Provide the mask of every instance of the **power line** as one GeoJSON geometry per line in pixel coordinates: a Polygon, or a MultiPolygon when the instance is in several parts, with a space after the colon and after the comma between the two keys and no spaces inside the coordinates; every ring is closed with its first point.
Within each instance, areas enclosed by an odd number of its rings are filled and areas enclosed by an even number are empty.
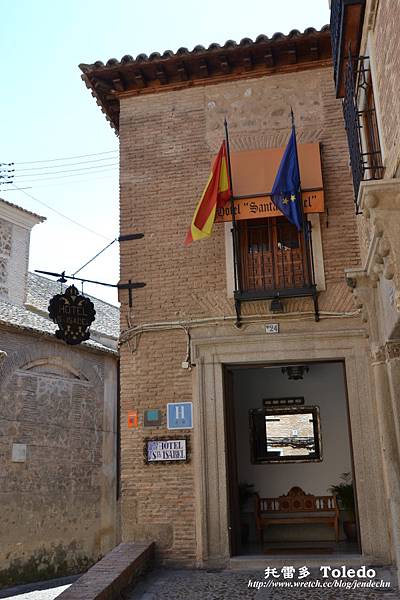
{"type": "Polygon", "coordinates": [[[17,189],[12,188],[2,189],[1,192],[18,191],[22,191],[26,189],[32,189],[32,186],[27,186],[29,187],[21,188],[15,188],[17,189]]]}
{"type": "MultiPolygon", "coordinates": [[[[65,176],[54,178],[55,182],[53,183],[45,183],[48,181],[52,181],[52,179],[43,180],[36,182],[30,182],[33,184],[27,187],[14,189],[9,187],[5,189],[0,188],[0,192],[17,191],[20,189],[40,189],[44,188],[62,186],[74,184],[78,184],[90,182],[95,182],[99,180],[115,178],[115,171],[113,168],[114,173],[107,175],[101,176],[97,176],[96,177],[97,173],[91,173],[92,177],[84,179],[78,180],[71,179],[63,180],[65,176]],[[62,182],[57,180],[62,179],[62,182]]],[[[18,182],[22,185],[24,185],[24,182],[18,182]]]]}
{"type": "Polygon", "coordinates": [[[114,156],[110,157],[106,157],[97,159],[69,163],[53,165],[47,165],[38,167],[34,167],[18,169],[18,172],[33,171],[38,171],[44,169],[52,169],[64,167],[69,167],[82,164],[86,164],[106,161],[111,160],[115,160],[114,156]]]}
{"type": "Polygon", "coordinates": [[[21,178],[42,177],[48,175],[55,175],[61,173],[71,173],[79,171],[84,171],[98,169],[104,169],[105,167],[109,167],[118,166],[118,163],[112,163],[104,165],[99,165],[87,167],[83,167],[75,169],[70,169],[58,171],[39,173],[18,175],[18,171],[14,176],[16,178],[21,178]]]}
{"type": "MultiPolygon", "coordinates": [[[[63,186],[72,184],[76,184],[99,181],[98,180],[114,178],[115,180],[115,175],[111,174],[100,177],[96,177],[94,172],[93,177],[80,180],[74,180],[72,179],[64,181],[55,181],[54,183],[50,183],[42,185],[42,181],[38,182],[37,186],[35,181],[31,183],[34,184],[26,188],[20,188],[23,189],[38,189],[50,187],[54,187],[62,185],[63,186]]],[[[10,188],[0,190],[1,191],[15,191],[17,190],[10,188]]],[[[51,181],[50,179],[46,181],[51,181]]]]}
{"type": "Polygon", "coordinates": [[[78,222],[55,209],[46,203],[40,200],[31,194],[25,191],[24,189],[20,188],[14,184],[12,184],[14,188],[20,191],[35,201],[44,206],[58,215],[72,223],[77,226],[82,228],[89,232],[106,240],[109,241],[111,239],[101,234],[78,222]]]}
{"type": "Polygon", "coordinates": [[[35,164],[49,162],[53,162],[57,161],[73,159],[78,158],[84,158],[93,156],[97,156],[107,154],[117,153],[119,151],[117,150],[111,150],[113,151],[108,151],[89,154],[81,155],[76,155],[68,157],[55,158],[51,159],[47,159],[32,161],[27,161],[17,162],[13,163],[16,165],[27,164],[35,164]]]}
{"type": "Polygon", "coordinates": [[[33,184],[38,183],[63,179],[69,179],[72,177],[76,177],[90,175],[95,175],[100,174],[105,172],[114,171],[114,172],[118,170],[117,167],[111,167],[102,169],[101,171],[89,172],[90,173],[85,172],[73,173],[66,175],[58,175],[54,177],[47,177],[43,179],[39,179],[33,180],[29,178],[23,179],[18,179],[18,183],[24,184],[29,183],[33,184]]]}
{"type": "Polygon", "coordinates": [[[82,270],[92,262],[106,250],[113,244],[117,241],[118,241],[118,238],[116,238],[113,240],[107,245],[103,248],[93,257],[82,266],[76,271],[73,273],[73,277],[74,277],[82,270]]]}

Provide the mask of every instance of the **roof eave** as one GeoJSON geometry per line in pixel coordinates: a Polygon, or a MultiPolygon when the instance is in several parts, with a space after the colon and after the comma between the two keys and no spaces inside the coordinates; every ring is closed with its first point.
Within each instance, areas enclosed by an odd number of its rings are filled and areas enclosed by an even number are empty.
{"type": "Polygon", "coordinates": [[[238,45],[230,39],[222,47],[217,44],[211,44],[208,49],[198,45],[191,52],[185,48],[181,48],[175,53],[167,51],[162,54],[140,55],[135,59],[127,55],[120,60],[110,59],[105,65],[99,61],[92,64],[80,64],[83,80],[113,128],[118,132],[119,122],[119,102],[120,98],[187,88],[197,85],[205,86],[223,82],[257,77],[296,70],[305,70],[331,64],[330,26],[325,26],[319,31],[309,27],[302,33],[294,29],[286,36],[278,32],[271,39],[266,36],[258,36],[255,42],[245,37],[238,45]]]}

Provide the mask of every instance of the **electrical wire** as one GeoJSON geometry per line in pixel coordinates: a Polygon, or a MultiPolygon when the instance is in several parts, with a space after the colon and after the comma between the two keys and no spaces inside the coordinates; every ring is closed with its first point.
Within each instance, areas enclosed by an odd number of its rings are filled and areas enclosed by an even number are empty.
{"type": "Polygon", "coordinates": [[[63,160],[67,160],[80,158],[84,158],[94,156],[98,156],[108,154],[116,153],[119,151],[117,150],[111,150],[113,151],[108,151],[96,153],[81,155],[77,155],[66,157],[47,159],[33,161],[29,161],[15,162],[14,165],[30,164],[34,164],[50,162],[54,162],[63,160]]]}
{"type": "MultiPolygon", "coordinates": [[[[54,183],[38,182],[32,182],[33,185],[20,189],[38,189],[76,184],[92,182],[105,179],[115,179],[115,172],[113,168],[113,174],[105,175],[101,177],[97,177],[92,173],[93,177],[80,180],[73,179],[67,180],[57,181],[57,179],[54,183]],[[38,185],[35,184],[38,183],[38,185]],[[41,184],[44,183],[44,185],[41,184]]],[[[8,188],[0,191],[16,191],[12,188],[8,188]]],[[[46,180],[51,182],[51,179],[46,180]]]]}
{"type": "MultiPolygon", "coordinates": [[[[109,164],[102,165],[98,165],[86,167],[82,167],[64,170],[58,171],[53,171],[41,173],[26,174],[18,175],[18,172],[12,177],[17,178],[24,178],[39,177],[43,177],[49,175],[54,175],[62,173],[73,173],[79,171],[84,171],[97,169],[101,169],[107,167],[114,166],[118,166],[118,163],[114,162],[109,164]]],[[[108,159],[111,160],[113,159],[108,159]]]]}
{"type": "Polygon", "coordinates": [[[20,188],[14,184],[12,184],[14,188],[20,191],[35,201],[44,206],[58,215],[72,223],[77,226],[89,232],[110,242],[110,238],[105,236],[78,222],[57,210],[52,207],[46,203],[40,200],[31,194],[25,191],[24,189],[20,188]]]}
{"type": "MultiPolygon", "coordinates": [[[[31,182],[33,183],[33,185],[20,189],[40,189],[44,188],[62,186],[74,184],[86,183],[91,182],[95,182],[99,180],[108,179],[115,179],[115,172],[113,169],[114,173],[100,177],[93,176],[92,178],[88,178],[81,180],[72,180],[74,179],[63,181],[65,180],[52,183],[49,183],[42,185],[42,181],[38,182],[37,183],[41,185],[36,185],[36,182],[31,182]]],[[[6,189],[0,190],[1,192],[12,191],[17,191],[11,188],[6,189]]],[[[52,181],[50,179],[46,181],[52,181]]]]}
{"type": "Polygon", "coordinates": [[[111,160],[115,160],[114,156],[110,157],[107,157],[85,161],[53,165],[48,165],[37,167],[32,167],[28,168],[18,169],[18,172],[29,171],[37,171],[48,168],[51,169],[59,168],[64,166],[68,167],[82,164],[86,164],[99,162],[111,160]]]}
{"type": "Polygon", "coordinates": [[[118,167],[118,163],[112,163],[110,164],[93,166],[89,167],[67,170],[49,172],[38,174],[25,174],[18,176],[17,174],[13,176],[15,180],[16,179],[20,180],[22,179],[30,181],[33,176],[35,178],[40,177],[45,177],[49,175],[51,176],[66,173],[71,176],[76,175],[80,175],[85,174],[89,171],[95,170],[104,170],[111,167],[118,167]]]}
{"type": "Polygon", "coordinates": [[[106,250],[113,244],[117,241],[118,241],[118,238],[116,238],[113,240],[103,248],[94,256],[76,271],[72,274],[73,276],[74,277],[87,266],[92,262],[106,250]]]}

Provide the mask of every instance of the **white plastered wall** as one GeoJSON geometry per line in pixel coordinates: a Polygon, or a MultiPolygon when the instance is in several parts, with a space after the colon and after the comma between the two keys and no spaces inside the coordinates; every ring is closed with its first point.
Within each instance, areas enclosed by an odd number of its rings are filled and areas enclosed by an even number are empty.
{"type": "Polygon", "coordinates": [[[310,372],[304,374],[303,380],[289,381],[287,374],[282,374],[280,368],[237,370],[234,375],[234,392],[235,420],[237,442],[238,480],[253,483],[260,496],[264,497],[268,496],[273,497],[286,494],[292,486],[299,486],[307,493],[318,495],[330,494],[328,489],[330,485],[339,483],[340,474],[351,470],[351,459],[347,419],[346,396],[342,367],[341,363],[310,364],[310,372]],[[252,464],[250,458],[249,427],[249,409],[263,407],[263,398],[304,396],[306,406],[318,406],[320,413],[322,448],[322,462],[302,462],[282,464],[252,464]]]}

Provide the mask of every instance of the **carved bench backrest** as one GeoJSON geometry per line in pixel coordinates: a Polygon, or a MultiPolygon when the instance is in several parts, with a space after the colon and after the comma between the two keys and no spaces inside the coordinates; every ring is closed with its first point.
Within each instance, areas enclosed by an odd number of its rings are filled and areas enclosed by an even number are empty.
{"type": "Polygon", "coordinates": [[[259,498],[256,494],[256,513],[286,513],[309,512],[330,512],[338,510],[335,496],[315,496],[311,494],[306,494],[300,487],[292,487],[287,494],[274,498],[259,498]]]}

